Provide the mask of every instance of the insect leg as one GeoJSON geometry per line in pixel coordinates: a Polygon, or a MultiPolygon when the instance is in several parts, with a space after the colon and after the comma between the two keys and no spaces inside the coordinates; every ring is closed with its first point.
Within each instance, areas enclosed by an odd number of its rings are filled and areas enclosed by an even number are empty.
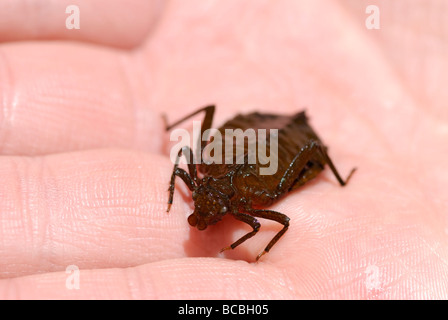
{"type": "Polygon", "coordinates": [[[253,236],[259,231],[260,225],[260,224],[256,218],[247,214],[238,212],[237,213],[233,213],[233,215],[236,219],[246,223],[250,225],[253,229],[254,230],[250,232],[245,235],[233,243],[229,246],[222,249],[221,250],[220,252],[231,249],[234,249],[245,241],[253,236]]]}
{"type": "Polygon", "coordinates": [[[345,180],[346,181],[343,180],[337,170],[327,152],[325,147],[321,144],[319,144],[319,151],[324,158],[326,162],[329,166],[331,170],[342,187],[346,185],[357,168],[353,168],[345,180]]]}
{"type": "Polygon", "coordinates": [[[325,147],[319,142],[315,140],[310,140],[310,142],[303,147],[300,151],[294,158],[285,172],[277,188],[277,194],[279,195],[289,190],[290,187],[294,184],[296,180],[298,175],[315,154],[318,153],[323,157],[325,161],[329,166],[338,181],[342,186],[346,185],[356,168],[352,169],[349,175],[345,181],[342,179],[334,165],[328,155],[325,147]]]}
{"type": "Polygon", "coordinates": [[[294,158],[291,162],[288,168],[285,172],[281,179],[276,191],[277,195],[281,195],[289,190],[296,180],[299,174],[302,170],[315,154],[318,149],[319,143],[312,139],[309,143],[304,146],[294,158]]]}
{"type": "Polygon", "coordinates": [[[263,251],[257,256],[256,261],[257,261],[265,254],[269,251],[288,229],[289,225],[290,218],[283,214],[275,211],[269,210],[257,210],[251,209],[247,212],[254,216],[266,219],[273,220],[282,224],[283,228],[279,231],[269,243],[263,251]]]}
{"type": "Polygon", "coordinates": [[[190,190],[193,191],[197,182],[198,177],[197,176],[197,170],[196,166],[193,162],[193,154],[191,149],[187,145],[179,150],[179,152],[176,158],[175,164],[173,170],[170,182],[169,191],[170,191],[168,203],[167,212],[170,210],[173,200],[174,191],[175,187],[175,177],[178,176],[182,179],[190,190]],[[182,169],[183,168],[178,168],[180,158],[185,151],[187,151],[189,156],[188,160],[188,165],[189,173],[182,169]]]}
{"type": "Polygon", "coordinates": [[[202,112],[206,112],[205,113],[204,119],[201,126],[201,133],[199,137],[198,146],[200,145],[201,147],[201,155],[203,151],[208,142],[207,140],[203,135],[204,131],[210,129],[212,125],[213,115],[214,115],[215,107],[214,105],[210,105],[200,109],[185,117],[181,119],[173,124],[169,125],[167,124],[166,117],[163,118],[165,122],[166,127],[166,131],[170,130],[174,127],[178,125],[188,119],[202,112]],[[206,139],[201,139],[204,138],[206,139]]]}

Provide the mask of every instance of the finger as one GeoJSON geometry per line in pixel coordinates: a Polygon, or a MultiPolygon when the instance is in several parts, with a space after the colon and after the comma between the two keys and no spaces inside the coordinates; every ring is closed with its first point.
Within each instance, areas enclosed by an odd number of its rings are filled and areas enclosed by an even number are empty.
{"type": "Polygon", "coordinates": [[[77,29],[68,29],[66,22],[73,23],[74,13],[72,9],[73,1],[65,0],[54,1],[46,0],[33,1],[17,0],[7,0],[0,2],[0,42],[11,41],[45,39],[69,39],[127,48],[139,45],[143,41],[154,26],[161,14],[164,5],[164,1],[153,1],[137,0],[124,2],[119,0],[106,1],[98,0],[84,0],[76,1],[76,7],[79,11],[79,24],[77,29]]]}
{"type": "Polygon", "coordinates": [[[188,211],[188,205],[176,196],[171,214],[166,213],[169,179],[172,163],[163,157],[116,150],[97,150],[92,151],[31,158],[19,157],[4,157],[0,159],[0,174],[2,181],[0,188],[0,277],[13,277],[32,273],[65,270],[67,265],[75,264],[82,268],[126,267],[163,259],[186,256],[184,244],[188,237],[185,215],[179,213],[188,211]]]}
{"type": "Polygon", "coordinates": [[[242,299],[285,299],[300,298],[285,281],[285,274],[269,266],[262,266],[239,262],[218,259],[196,258],[188,259],[167,260],[126,269],[81,270],[75,275],[74,271],[51,273],[5,280],[0,280],[0,299],[242,299]]]}
{"type": "Polygon", "coordinates": [[[151,104],[152,93],[148,88],[144,58],[134,59],[124,53],[70,43],[47,44],[39,43],[26,43],[0,47],[0,99],[3,111],[0,115],[0,146],[2,154],[23,155],[33,155],[105,147],[133,148],[154,151],[159,149],[161,145],[159,133],[162,127],[161,111],[151,104]]]}

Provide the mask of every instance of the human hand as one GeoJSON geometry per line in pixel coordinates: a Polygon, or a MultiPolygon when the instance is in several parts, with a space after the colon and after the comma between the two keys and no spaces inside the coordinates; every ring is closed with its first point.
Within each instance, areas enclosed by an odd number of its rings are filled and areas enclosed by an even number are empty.
{"type": "Polygon", "coordinates": [[[0,298],[156,298],[169,299],[424,298],[447,298],[447,157],[448,116],[444,86],[447,72],[443,13],[432,2],[412,5],[420,15],[408,16],[402,13],[409,1],[380,2],[381,30],[367,30],[364,24],[366,1],[215,1],[128,2],[116,1],[79,1],[81,30],[65,30],[65,1],[38,1],[32,11],[21,1],[1,2],[0,8],[0,99],[2,103],[0,175],[0,298]],[[339,171],[344,177],[354,165],[359,168],[348,185],[341,189],[328,168],[320,176],[270,208],[291,217],[289,230],[257,264],[252,261],[282,226],[262,219],[260,233],[232,251],[218,252],[250,229],[230,217],[202,232],[190,227],[185,219],[192,211],[191,195],[179,182],[170,214],[166,213],[169,180],[173,165],[169,159],[169,136],[164,132],[161,114],[166,113],[171,122],[208,103],[216,103],[215,128],[238,113],[257,110],[290,114],[306,108],[312,125],[320,135],[339,171]],[[79,289],[67,289],[67,267],[75,264],[80,270],[79,289]],[[49,39],[72,39],[80,42],[45,41],[49,39]]]}

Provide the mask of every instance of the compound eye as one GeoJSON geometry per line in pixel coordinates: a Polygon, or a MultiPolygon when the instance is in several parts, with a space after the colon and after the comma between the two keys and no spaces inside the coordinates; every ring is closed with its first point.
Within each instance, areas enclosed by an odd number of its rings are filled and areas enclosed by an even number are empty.
{"type": "Polygon", "coordinates": [[[191,214],[188,218],[187,220],[190,225],[194,227],[198,224],[198,221],[197,217],[193,214],[191,214]]]}
{"type": "Polygon", "coordinates": [[[221,214],[225,214],[228,210],[229,209],[225,206],[223,206],[220,211],[221,214]]]}

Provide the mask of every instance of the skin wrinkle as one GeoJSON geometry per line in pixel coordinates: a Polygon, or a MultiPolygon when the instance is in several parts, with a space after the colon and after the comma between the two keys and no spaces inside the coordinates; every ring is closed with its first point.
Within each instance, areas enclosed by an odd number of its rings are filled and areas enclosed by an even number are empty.
{"type": "MultiPolygon", "coordinates": [[[[389,286],[392,288],[406,281],[406,279],[411,279],[422,285],[423,283],[415,274],[415,269],[418,264],[414,262],[411,264],[411,260],[407,258],[407,253],[411,253],[415,250],[420,251],[418,246],[413,250],[409,250],[406,252],[397,253],[391,250],[390,251],[392,259],[393,257],[393,262],[397,264],[401,267],[401,272],[398,274],[396,279],[390,279],[389,286]]],[[[426,289],[432,290],[429,286],[426,289]]],[[[423,257],[420,261],[424,261],[423,257]]]]}
{"type": "MultiPolygon", "coordinates": [[[[391,264],[391,259],[396,252],[393,247],[389,248],[383,244],[379,246],[384,250],[376,249],[376,252],[369,251],[367,252],[362,252],[361,256],[365,256],[367,259],[371,256],[377,257],[378,255],[384,257],[381,259],[377,258],[374,264],[378,266],[391,264]],[[385,252],[384,249],[389,249],[385,252]]],[[[363,273],[365,269],[365,266],[361,265],[358,266],[350,264],[351,260],[355,262],[360,261],[358,254],[355,256],[353,256],[346,260],[343,264],[347,269],[344,273],[349,275],[352,274],[358,274],[357,278],[359,281],[363,280],[363,273]]],[[[350,283],[341,283],[330,289],[325,291],[335,292],[334,290],[343,288],[348,287],[350,283]]],[[[359,243],[359,241],[354,241],[351,239],[344,239],[344,245],[339,244],[335,246],[340,248],[353,243],[359,243]]],[[[331,273],[335,274],[331,278],[332,284],[337,279],[344,276],[337,270],[331,273]]],[[[345,256],[340,254],[328,254],[328,256],[333,257],[341,257],[345,256]]],[[[343,235],[346,231],[339,229],[335,229],[343,235]]],[[[331,264],[334,265],[342,265],[336,261],[331,264]]],[[[387,287],[383,280],[382,284],[382,288],[387,287]]],[[[330,233],[326,232],[328,237],[333,237],[330,233]]],[[[356,283],[356,277],[351,280],[354,283],[356,283]]],[[[401,259],[398,255],[393,259],[401,259]]],[[[398,229],[395,233],[397,234],[401,233],[398,229]]],[[[354,240],[360,236],[353,236],[354,240]]],[[[413,249],[411,249],[407,252],[413,252],[413,249]]],[[[405,251],[400,254],[404,255],[405,251]]],[[[372,262],[367,263],[369,266],[372,262]]],[[[330,267],[329,270],[333,270],[330,267]]]]}
{"type": "Polygon", "coordinates": [[[160,296],[160,291],[161,291],[157,286],[157,280],[160,276],[157,269],[153,270],[149,270],[147,271],[142,268],[138,267],[135,267],[140,270],[138,271],[140,274],[139,278],[143,280],[140,285],[141,287],[145,289],[142,293],[142,297],[144,294],[144,297],[148,299],[152,299],[157,300],[162,299],[164,298],[160,296]],[[145,271],[147,272],[142,272],[145,271]]]}
{"type": "Polygon", "coordinates": [[[8,58],[2,47],[0,47],[0,70],[5,72],[1,72],[2,78],[1,88],[5,88],[1,90],[2,102],[2,122],[1,131],[2,133],[1,137],[0,150],[3,150],[3,147],[8,140],[10,130],[8,130],[9,125],[14,123],[14,115],[15,115],[18,98],[13,75],[8,58]],[[8,96],[8,92],[13,93],[8,96]]]}
{"type": "Polygon", "coordinates": [[[140,273],[138,268],[131,269],[127,268],[123,269],[124,279],[124,281],[126,285],[129,298],[129,299],[134,300],[139,300],[142,298],[140,294],[142,291],[141,289],[137,289],[142,281],[140,281],[140,273]]]}
{"type": "Polygon", "coordinates": [[[38,213],[49,210],[40,210],[42,205],[46,208],[47,202],[41,202],[40,199],[47,199],[41,195],[40,186],[45,185],[43,178],[43,160],[24,158],[26,161],[16,158],[16,163],[21,162],[17,167],[29,169],[16,174],[22,192],[19,192],[22,196],[21,202],[22,206],[21,211],[22,221],[25,221],[24,225],[25,237],[29,239],[27,242],[33,250],[31,255],[32,259],[39,257],[52,266],[51,250],[48,250],[53,242],[49,236],[50,220],[50,215],[44,215],[38,213]],[[33,179],[28,178],[33,177],[33,179]]]}
{"type": "Polygon", "coordinates": [[[161,0],[147,1],[131,1],[125,4],[121,1],[87,0],[79,0],[76,4],[80,10],[80,29],[67,30],[65,24],[69,14],[65,12],[66,7],[73,4],[69,0],[51,1],[5,0],[0,5],[0,41],[29,40],[55,40],[64,39],[85,42],[96,43],[104,46],[128,49],[135,48],[147,39],[156,27],[160,18],[165,10],[166,1],[161,0]]]}
{"type": "Polygon", "coordinates": [[[135,96],[134,86],[131,85],[131,78],[128,73],[131,64],[129,60],[129,56],[124,54],[117,56],[118,73],[122,74],[123,81],[123,85],[124,89],[123,90],[129,98],[128,108],[131,110],[131,114],[133,115],[132,120],[133,126],[130,128],[135,132],[131,135],[134,137],[138,137],[137,131],[138,127],[137,122],[138,120],[136,112],[138,108],[137,109],[137,104],[135,96]]]}
{"type": "Polygon", "coordinates": [[[37,173],[34,175],[37,177],[36,182],[37,191],[35,197],[40,199],[36,201],[39,208],[37,211],[38,215],[35,229],[37,230],[37,235],[42,237],[38,241],[41,252],[40,255],[50,266],[51,269],[57,257],[54,247],[53,237],[54,232],[52,229],[54,225],[52,219],[53,216],[49,201],[48,192],[51,188],[48,184],[51,174],[47,168],[46,162],[46,158],[37,158],[35,164],[37,173]],[[46,212],[50,214],[39,214],[42,212],[46,212]],[[44,199],[44,201],[40,200],[44,199]]]}
{"type": "Polygon", "coordinates": [[[16,161],[21,163],[17,165],[21,168],[26,167],[19,176],[18,174],[19,181],[18,182],[20,190],[20,196],[21,196],[20,200],[21,208],[19,216],[21,217],[21,221],[23,221],[24,235],[26,240],[28,244],[34,244],[33,235],[33,228],[31,220],[31,216],[30,212],[31,206],[30,201],[31,197],[28,188],[30,186],[28,182],[29,172],[29,166],[25,166],[21,165],[28,161],[29,164],[29,159],[25,159],[25,161],[21,161],[21,158],[16,161]]]}
{"type": "MultiPolygon", "coordinates": [[[[429,248],[432,254],[433,254],[442,262],[444,266],[448,268],[448,261],[447,259],[442,257],[435,249],[435,248],[425,241],[424,238],[420,237],[419,236],[419,240],[423,242],[423,244],[429,248]]],[[[437,243],[437,247],[439,248],[440,247],[440,243],[437,243]]]]}
{"type": "MultiPolygon", "coordinates": [[[[138,83],[142,82],[139,76],[136,81],[130,74],[131,70],[135,75],[136,65],[136,59],[134,58],[138,55],[134,52],[131,56],[122,54],[118,59],[119,71],[123,76],[126,89],[130,98],[130,108],[133,115],[133,121],[134,125],[133,128],[134,134],[132,135],[136,141],[135,140],[135,145],[144,145],[143,142],[147,142],[146,139],[139,141],[144,136],[138,133],[140,132],[146,132],[145,126],[143,121],[148,119],[142,111],[145,108],[137,102],[136,95],[138,83]],[[144,117],[140,117],[141,114],[144,117]]],[[[156,144],[152,138],[150,142],[152,145],[156,144]]]]}
{"type": "Polygon", "coordinates": [[[426,286],[426,284],[420,280],[415,276],[415,272],[410,268],[402,261],[399,258],[397,261],[404,271],[401,271],[399,275],[395,281],[391,281],[389,284],[391,288],[395,287],[399,284],[405,283],[407,280],[411,280],[416,282],[422,289],[426,289],[423,291],[427,294],[429,290],[429,292],[431,295],[430,299],[435,299],[436,297],[432,288],[428,286],[426,286]]]}

